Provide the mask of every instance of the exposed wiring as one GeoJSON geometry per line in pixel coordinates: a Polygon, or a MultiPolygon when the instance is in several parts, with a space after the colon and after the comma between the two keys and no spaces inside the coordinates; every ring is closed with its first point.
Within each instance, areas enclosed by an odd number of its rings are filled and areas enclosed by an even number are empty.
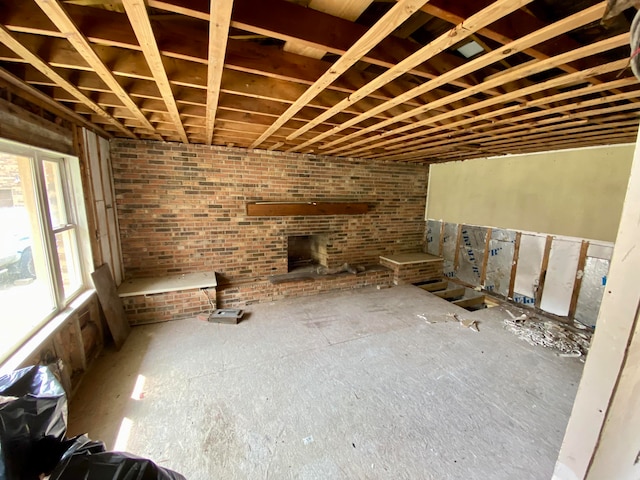
{"type": "Polygon", "coordinates": [[[209,293],[208,289],[204,288],[201,288],[201,290],[204,294],[207,299],[209,304],[211,307],[212,311],[215,310],[216,310],[216,305],[210,296],[209,293]]]}
{"type": "Polygon", "coordinates": [[[640,79],[640,11],[638,11],[635,16],[631,25],[630,34],[630,43],[631,51],[630,62],[631,68],[636,78],[640,79]]]}

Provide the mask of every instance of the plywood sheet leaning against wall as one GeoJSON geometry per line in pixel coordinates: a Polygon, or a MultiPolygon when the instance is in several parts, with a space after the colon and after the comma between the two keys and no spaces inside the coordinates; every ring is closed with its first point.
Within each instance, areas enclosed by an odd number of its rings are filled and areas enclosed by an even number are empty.
{"type": "Polygon", "coordinates": [[[92,273],[92,279],[110,331],[114,340],[115,345],[118,350],[122,347],[130,332],[130,326],[126,317],[122,301],[118,295],[114,281],[108,264],[104,264],[92,273]]]}
{"type": "Polygon", "coordinates": [[[542,233],[522,232],[491,227],[458,224],[429,219],[427,223],[427,252],[444,257],[444,272],[447,277],[456,279],[469,286],[476,287],[527,306],[539,308],[546,312],[563,317],[574,318],[589,326],[594,326],[603,293],[613,245],[605,242],[568,237],[553,236],[542,233]]]}

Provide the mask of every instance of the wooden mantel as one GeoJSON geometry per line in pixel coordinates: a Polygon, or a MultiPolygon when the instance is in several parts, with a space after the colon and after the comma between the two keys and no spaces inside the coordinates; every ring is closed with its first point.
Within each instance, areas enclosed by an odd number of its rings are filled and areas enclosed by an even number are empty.
{"type": "Polygon", "coordinates": [[[348,215],[363,214],[368,212],[369,207],[367,203],[355,202],[258,202],[247,204],[247,216],[298,216],[321,215],[348,215]]]}

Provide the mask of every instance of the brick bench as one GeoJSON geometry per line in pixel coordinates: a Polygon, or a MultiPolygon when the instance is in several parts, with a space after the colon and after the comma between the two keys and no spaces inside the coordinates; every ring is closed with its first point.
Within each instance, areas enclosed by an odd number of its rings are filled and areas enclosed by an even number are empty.
{"type": "Polygon", "coordinates": [[[395,285],[410,284],[435,280],[440,280],[443,276],[443,258],[424,253],[406,253],[396,255],[380,256],[380,264],[391,269],[394,272],[393,281],[395,285]]]}
{"type": "Polygon", "coordinates": [[[201,313],[208,313],[215,308],[217,280],[215,272],[200,272],[158,277],[140,278],[125,280],[118,289],[118,294],[121,298],[129,321],[132,325],[158,322],[195,316],[201,313]]]}

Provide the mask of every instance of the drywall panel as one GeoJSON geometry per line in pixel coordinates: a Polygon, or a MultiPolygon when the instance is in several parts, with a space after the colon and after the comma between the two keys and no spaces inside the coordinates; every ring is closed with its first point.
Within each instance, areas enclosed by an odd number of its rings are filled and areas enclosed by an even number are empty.
{"type": "Polygon", "coordinates": [[[481,272],[486,242],[487,229],[483,227],[471,226],[464,225],[461,232],[458,256],[458,263],[459,267],[456,276],[462,281],[474,286],[480,286],[481,282],[481,272]]]}
{"type": "Polygon", "coordinates": [[[603,297],[606,284],[610,261],[606,259],[587,257],[583,273],[582,281],[576,309],[575,318],[586,325],[595,326],[601,302],[603,297]]]}
{"type": "Polygon", "coordinates": [[[633,145],[617,145],[470,160],[430,165],[427,217],[454,223],[479,225],[608,241],[615,240],[633,154],[633,145]]]}
{"type": "Polygon", "coordinates": [[[563,316],[567,316],[569,312],[573,290],[575,282],[581,247],[581,242],[564,240],[555,238],[552,242],[542,295],[539,307],[543,310],[556,315],[563,316]]]}
{"type": "MultiPolygon", "coordinates": [[[[519,255],[514,287],[514,291],[521,296],[534,299],[539,280],[546,241],[546,237],[537,235],[523,234],[520,241],[519,255]]],[[[521,303],[531,303],[526,300],[521,303]]],[[[514,299],[518,301],[515,296],[514,299]]]]}
{"type": "Polygon", "coordinates": [[[440,237],[442,221],[427,220],[427,253],[438,256],[440,256],[439,248],[440,246],[440,237]]]}
{"type": "Polygon", "coordinates": [[[514,255],[514,251],[516,232],[507,230],[497,229],[493,229],[489,245],[489,254],[487,262],[486,278],[484,288],[488,291],[492,291],[504,296],[508,297],[509,286],[514,255]]]}

